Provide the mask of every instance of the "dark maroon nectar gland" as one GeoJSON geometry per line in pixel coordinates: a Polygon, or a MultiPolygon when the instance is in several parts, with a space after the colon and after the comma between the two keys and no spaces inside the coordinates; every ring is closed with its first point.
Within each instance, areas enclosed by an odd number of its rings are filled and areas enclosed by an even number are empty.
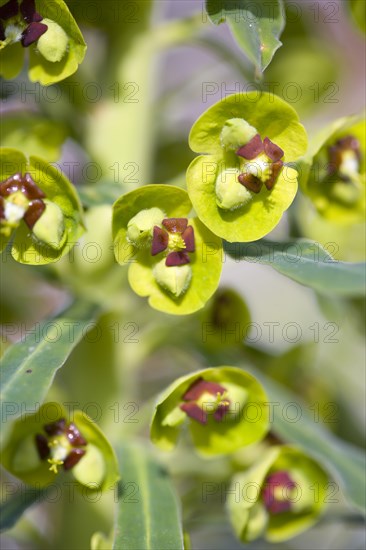
{"type": "Polygon", "coordinates": [[[239,174],[238,181],[250,191],[257,194],[260,193],[263,183],[269,191],[273,188],[279,176],[283,166],[283,161],[284,151],[267,137],[262,140],[259,134],[256,134],[247,144],[239,148],[235,153],[246,161],[243,172],[239,174]]]}
{"type": "Polygon", "coordinates": [[[41,15],[35,11],[35,0],[23,0],[19,6],[17,0],[11,0],[0,7],[1,33],[0,39],[3,43],[0,48],[12,43],[21,42],[23,47],[27,47],[37,42],[42,35],[48,30],[48,26],[40,21],[44,20],[41,15]]]}
{"type": "Polygon", "coordinates": [[[51,465],[49,469],[55,473],[58,473],[58,467],[62,465],[65,471],[72,469],[86,453],[87,442],[78,429],[73,423],[66,424],[66,419],[62,418],[57,421],[44,426],[44,430],[47,435],[39,434],[35,435],[35,442],[39,456],[41,460],[47,460],[51,465]]]}
{"type": "Polygon", "coordinates": [[[290,511],[292,507],[292,495],[293,491],[296,487],[296,483],[291,478],[287,471],[278,471],[271,474],[266,478],[262,492],[262,497],[264,505],[267,510],[271,515],[275,515],[290,511]]]}
{"type": "Polygon", "coordinates": [[[361,159],[361,152],[359,140],[350,135],[340,139],[333,145],[328,147],[328,157],[329,161],[328,168],[328,176],[336,175],[345,182],[350,182],[358,178],[359,174],[361,159]]]}
{"type": "Polygon", "coordinates": [[[180,409],[186,413],[189,417],[203,425],[207,424],[208,420],[208,414],[213,412],[213,417],[216,422],[221,422],[225,415],[228,411],[230,406],[230,401],[226,398],[227,390],[222,386],[214,382],[204,380],[203,378],[199,378],[191,385],[183,396],[184,403],[180,404],[180,409]]]}
{"type": "Polygon", "coordinates": [[[46,207],[43,199],[46,197],[42,190],[36,185],[29,173],[27,173],[23,176],[19,173],[17,173],[0,183],[0,231],[4,236],[9,236],[12,230],[18,226],[22,218],[31,230],[41,216],[46,207]]]}

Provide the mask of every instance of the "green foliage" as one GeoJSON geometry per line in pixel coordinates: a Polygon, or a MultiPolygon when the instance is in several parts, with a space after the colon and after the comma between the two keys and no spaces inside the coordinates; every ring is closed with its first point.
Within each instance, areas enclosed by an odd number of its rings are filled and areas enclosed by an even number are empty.
{"type": "Polygon", "coordinates": [[[120,483],[115,535],[113,545],[113,549],[126,548],[137,550],[141,548],[149,550],[170,550],[171,548],[183,550],[183,534],[181,524],[181,513],[179,501],[166,471],[156,460],[152,454],[142,447],[137,445],[130,446],[122,445],[117,450],[120,463],[125,475],[124,482],[120,483]]]}
{"type": "Polygon", "coordinates": [[[365,290],[365,263],[351,263],[336,261],[319,243],[303,240],[280,243],[263,239],[255,243],[246,244],[236,243],[226,243],[225,248],[226,252],[235,258],[262,263],[269,265],[281,273],[304,285],[309,286],[322,293],[328,293],[349,296],[362,296],[365,290]]]}
{"type": "Polygon", "coordinates": [[[272,0],[268,2],[261,0],[254,3],[246,0],[235,1],[231,0],[206,0],[206,10],[212,22],[218,25],[224,22],[228,24],[236,40],[256,70],[256,75],[260,77],[271,61],[278,48],[282,45],[279,38],[285,26],[284,11],[282,0],[272,0]]]}

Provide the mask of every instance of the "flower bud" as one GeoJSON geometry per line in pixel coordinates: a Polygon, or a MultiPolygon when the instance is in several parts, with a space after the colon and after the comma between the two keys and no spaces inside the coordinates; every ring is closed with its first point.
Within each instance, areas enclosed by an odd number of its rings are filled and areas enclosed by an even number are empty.
{"type": "Polygon", "coordinates": [[[166,216],[164,212],[156,207],[148,209],[144,209],[134,216],[127,224],[127,238],[135,247],[142,247],[149,244],[150,239],[151,239],[154,226],[160,226],[163,220],[166,216]]]}
{"type": "Polygon", "coordinates": [[[47,61],[53,62],[59,62],[64,56],[67,50],[69,40],[68,36],[61,26],[60,26],[55,22],[46,18],[42,20],[43,24],[47,25],[48,29],[38,40],[37,45],[38,50],[47,61]]]}
{"type": "Polygon", "coordinates": [[[220,139],[221,145],[224,149],[237,151],[237,149],[246,144],[257,134],[257,130],[243,119],[239,118],[234,118],[227,120],[223,127],[220,135],[220,139]]]}
{"type": "Polygon", "coordinates": [[[43,200],[46,206],[45,210],[33,227],[33,235],[40,241],[57,250],[61,248],[64,242],[65,233],[64,218],[63,214],[59,206],[54,203],[47,200],[43,200]]]}
{"type": "Polygon", "coordinates": [[[171,292],[174,296],[178,297],[185,293],[189,286],[192,276],[192,271],[189,264],[174,266],[166,266],[166,258],[157,263],[154,268],[153,272],[155,279],[159,285],[171,292]]]}
{"type": "Polygon", "coordinates": [[[220,172],[216,180],[216,184],[215,188],[216,194],[216,202],[219,207],[225,210],[235,210],[250,202],[252,199],[252,193],[244,186],[240,184],[238,180],[239,172],[236,168],[230,168],[220,172]]]}

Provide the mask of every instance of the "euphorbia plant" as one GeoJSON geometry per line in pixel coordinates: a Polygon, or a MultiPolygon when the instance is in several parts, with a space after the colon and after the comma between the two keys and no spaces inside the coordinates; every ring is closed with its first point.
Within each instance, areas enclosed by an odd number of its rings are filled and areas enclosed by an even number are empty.
{"type": "MultiPolygon", "coordinates": [[[[180,19],[164,18],[152,0],[129,2],[65,2],[61,0],[0,0],[0,58],[2,78],[1,92],[5,110],[0,157],[0,222],[2,302],[1,445],[4,480],[1,527],[8,530],[5,547],[180,550],[213,547],[205,526],[215,524],[215,548],[261,547],[260,537],[276,544],[301,535],[293,546],[307,548],[315,538],[324,549],[333,538],[333,522],[348,528],[357,524],[366,508],[362,443],[360,343],[364,265],[333,261],[339,234],[344,231],[345,242],[356,241],[364,208],[365,125],[361,117],[340,118],[322,131],[323,119],[335,119],[325,103],[329,94],[302,65],[315,66],[314,52],[323,44],[322,60],[341,74],[343,54],[328,25],[321,25],[324,38],[290,16],[282,40],[291,57],[278,55],[278,96],[263,74],[281,43],[280,37],[293,5],[276,0],[251,2],[204,2],[204,18],[193,1],[183,9],[198,11],[180,19]],[[222,63],[196,65],[196,44],[207,48],[235,71],[235,93],[222,80],[222,63]],[[205,31],[212,24],[228,24],[246,59],[205,31]],[[189,63],[160,55],[162,50],[189,44],[189,63]],[[325,249],[303,236],[317,234],[320,226],[325,249]],[[306,102],[308,136],[298,116],[306,102]],[[21,516],[42,497],[42,511],[21,516]],[[312,113],[309,98],[312,92],[322,101],[312,113]],[[319,520],[322,528],[308,538],[306,532],[319,520]],[[214,68],[214,81],[196,82],[214,68]],[[302,74],[301,87],[294,76],[298,67],[302,74]],[[293,100],[291,89],[307,95],[293,100]],[[307,49],[305,57],[298,48],[301,40],[307,49]],[[48,499],[55,487],[60,498],[48,499]],[[198,105],[196,91],[203,92],[198,105]]],[[[339,105],[339,117],[360,109],[352,87],[357,71],[349,71],[342,98],[350,85],[352,100],[339,105]]],[[[312,11],[314,21],[330,15],[327,4],[312,11]]],[[[350,67],[357,67],[357,39],[352,36],[350,67]]],[[[353,257],[349,245],[338,257],[353,257]]],[[[355,531],[343,545],[351,548],[355,531]]]]}

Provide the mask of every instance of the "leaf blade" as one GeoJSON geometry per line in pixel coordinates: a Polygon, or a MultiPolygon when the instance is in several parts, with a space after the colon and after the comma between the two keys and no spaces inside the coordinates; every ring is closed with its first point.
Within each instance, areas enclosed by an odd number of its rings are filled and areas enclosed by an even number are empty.
{"type": "Polygon", "coordinates": [[[328,252],[319,244],[312,241],[302,240],[281,243],[262,239],[252,243],[225,243],[224,248],[227,253],[236,259],[243,259],[251,262],[255,261],[272,267],[282,274],[303,285],[311,287],[321,293],[334,293],[345,296],[359,296],[364,294],[365,284],[366,264],[345,262],[334,260],[328,252]]]}
{"type": "Polygon", "coordinates": [[[206,0],[206,10],[212,22],[217,25],[227,22],[238,44],[255,67],[257,76],[261,75],[271,61],[276,51],[282,44],[279,39],[285,25],[285,20],[282,0],[272,0],[269,2],[265,0],[258,0],[254,3],[247,0],[206,0]]]}
{"type": "Polygon", "coordinates": [[[184,550],[183,535],[180,516],[180,508],[175,494],[166,473],[158,463],[147,453],[145,448],[133,445],[120,447],[117,452],[123,476],[126,495],[122,494],[119,500],[117,516],[117,521],[113,548],[120,550],[139,550],[143,548],[147,550],[169,550],[173,548],[177,550],[184,550]],[[128,493],[132,486],[133,492],[128,493]]]}
{"type": "Polygon", "coordinates": [[[76,302],[64,313],[52,320],[48,320],[38,325],[19,342],[9,347],[2,359],[0,393],[3,406],[1,410],[2,422],[14,420],[24,412],[33,410],[42,403],[57,371],[63,365],[74,348],[92,325],[91,323],[95,318],[98,310],[97,306],[88,302],[76,302]]]}

